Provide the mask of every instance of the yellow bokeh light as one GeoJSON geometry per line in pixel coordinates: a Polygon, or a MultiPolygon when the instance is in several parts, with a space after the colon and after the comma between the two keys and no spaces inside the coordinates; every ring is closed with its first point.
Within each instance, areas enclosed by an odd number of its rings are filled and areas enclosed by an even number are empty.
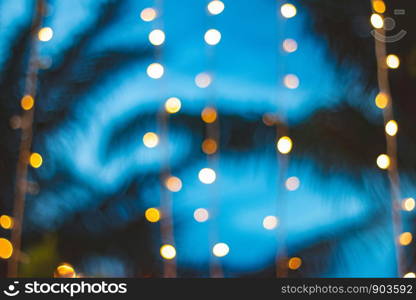
{"type": "Polygon", "coordinates": [[[207,88],[212,82],[212,78],[210,74],[206,73],[199,73],[195,78],[195,84],[200,88],[207,88]]]}
{"type": "Polygon", "coordinates": [[[406,211],[410,211],[414,210],[414,209],[416,205],[415,199],[411,198],[407,198],[402,201],[402,209],[406,211]]]}
{"type": "Polygon", "coordinates": [[[208,138],[209,139],[205,139],[202,144],[202,150],[205,154],[210,155],[215,154],[217,150],[218,146],[216,141],[214,139],[208,138]]]}
{"type": "Polygon", "coordinates": [[[147,132],[143,137],[143,141],[144,145],[148,148],[153,148],[157,146],[159,142],[159,138],[157,134],[153,132],[147,132]]]}
{"type": "Polygon", "coordinates": [[[293,143],[290,137],[286,136],[284,136],[280,138],[277,143],[277,147],[278,151],[282,154],[286,154],[290,153],[293,147],[293,143]]]}
{"type": "Polygon", "coordinates": [[[176,250],[174,246],[167,244],[165,245],[164,245],[160,248],[160,252],[161,256],[165,259],[170,260],[174,258],[175,258],[176,254],[176,250]]]}
{"type": "Polygon", "coordinates": [[[225,7],[223,2],[218,0],[214,0],[210,2],[209,3],[207,7],[207,8],[210,14],[214,15],[218,15],[218,14],[222,13],[225,7]]]}
{"type": "Polygon", "coordinates": [[[4,238],[0,238],[0,258],[4,259],[8,259],[12,256],[13,250],[13,246],[10,241],[4,238]]]}
{"type": "Polygon", "coordinates": [[[33,108],[34,104],[34,98],[30,95],[25,95],[21,100],[21,105],[22,109],[23,109],[27,111],[33,108]]]}
{"type": "Polygon", "coordinates": [[[211,107],[207,107],[202,111],[201,116],[202,120],[206,123],[213,123],[216,121],[217,117],[217,113],[216,109],[215,109],[211,107]]]}
{"type": "Polygon", "coordinates": [[[216,179],[216,174],[214,170],[210,168],[204,168],[202,169],[201,169],[198,175],[198,177],[201,182],[205,184],[212,184],[216,179]]]}
{"type": "Polygon", "coordinates": [[[222,257],[226,256],[229,252],[229,246],[225,243],[219,243],[215,244],[212,251],[215,256],[218,257],[222,257]]]}
{"type": "Polygon", "coordinates": [[[263,220],[263,227],[268,230],[272,230],[276,228],[279,222],[277,217],[273,216],[266,216],[263,220]]]}
{"type": "Polygon", "coordinates": [[[403,277],[404,278],[416,278],[416,274],[413,272],[408,272],[410,273],[406,273],[403,277]]]}
{"type": "Polygon", "coordinates": [[[0,216],[0,226],[5,229],[9,229],[13,228],[13,218],[9,216],[5,215],[1,215],[3,216],[0,216]]]}
{"type": "Polygon", "coordinates": [[[400,235],[398,239],[399,243],[403,246],[407,246],[411,243],[413,238],[411,233],[409,232],[405,232],[401,234],[400,235]]]}
{"type": "Polygon", "coordinates": [[[155,208],[150,208],[145,211],[145,216],[146,220],[152,223],[155,223],[159,221],[161,217],[161,214],[159,210],[155,208]]]}
{"type": "Polygon", "coordinates": [[[159,79],[163,76],[164,72],[164,68],[161,64],[157,63],[153,63],[149,65],[147,69],[147,74],[150,78],[155,79],[159,79]]]}
{"type": "Polygon", "coordinates": [[[397,134],[398,130],[398,125],[396,121],[392,120],[390,120],[385,126],[385,130],[387,134],[391,136],[395,136],[397,134]]]}
{"type": "Polygon", "coordinates": [[[205,42],[210,45],[216,45],[220,42],[221,38],[221,34],[218,30],[214,29],[210,29],[205,33],[204,38],[205,42]]]}
{"type": "Polygon", "coordinates": [[[289,178],[288,178],[285,183],[287,190],[291,191],[295,191],[299,188],[300,184],[300,179],[294,176],[289,178]]]}
{"type": "Polygon", "coordinates": [[[300,268],[302,264],[302,262],[301,258],[297,257],[293,257],[289,259],[288,264],[289,269],[294,270],[296,270],[300,268]]]}
{"type": "Polygon", "coordinates": [[[283,43],[283,47],[284,51],[289,52],[287,53],[292,53],[296,51],[298,47],[297,42],[293,39],[285,39],[283,43]]]}
{"type": "Polygon", "coordinates": [[[32,153],[29,158],[29,161],[30,165],[34,168],[38,168],[42,166],[43,160],[42,156],[38,153],[32,153]]]}
{"type": "Polygon", "coordinates": [[[386,57],[386,63],[389,68],[393,69],[397,69],[400,65],[400,60],[397,55],[391,54],[386,57]]]}
{"type": "Polygon", "coordinates": [[[280,10],[283,17],[287,18],[291,18],[297,15],[297,11],[296,7],[292,4],[288,3],[282,5],[280,10]]]}
{"type": "Polygon", "coordinates": [[[384,25],[384,21],[382,17],[378,14],[372,14],[370,18],[370,21],[373,27],[377,29],[379,29],[383,27],[384,25]]]}
{"type": "Polygon", "coordinates": [[[195,220],[200,223],[206,222],[209,218],[209,213],[206,209],[202,208],[199,208],[194,211],[194,215],[193,215],[195,220]]]}
{"type": "Polygon", "coordinates": [[[38,33],[38,37],[40,41],[45,42],[50,41],[53,37],[54,32],[53,32],[52,28],[48,27],[44,27],[40,29],[38,33]]]}
{"type": "Polygon", "coordinates": [[[375,99],[375,103],[377,107],[381,109],[385,109],[387,106],[389,102],[389,99],[387,94],[383,93],[379,93],[376,97],[375,99]]]}
{"type": "Polygon", "coordinates": [[[165,39],[165,34],[162,30],[158,29],[152,30],[149,34],[148,38],[151,44],[157,46],[161,45],[164,43],[165,39]]]}
{"type": "Polygon", "coordinates": [[[180,99],[175,97],[170,97],[172,98],[167,99],[165,103],[165,109],[167,113],[173,114],[179,112],[181,108],[181,103],[180,99]]]}
{"type": "Polygon", "coordinates": [[[374,11],[381,14],[385,12],[386,10],[386,6],[384,2],[385,1],[380,0],[376,0],[374,1],[373,2],[373,7],[374,11]]]}
{"type": "Polygon", "coordinates": [[[391,161],[389,156],[385,154],[382,154],[377,157],[377,162],[376,160],[377,165],[379,168],[384,170],[389,168],[391,161]]]}
{"type": "Polygon", "coordinates": [[[140,16],[143,21],[148,22],[153,21],[157,16],[157,11],[155,9],[151,8],[146,8],[142,10],[140,16]]]}
{"type": "Polygon", "coordinates": [[[299,87],[299,79],[296,75],[292,74],[289,74],[284,77],[284,81],[283,81],[285,86],[290,89],[295,89],[299,87]]]}
{"type": "Polygon", "coordinates": [[[57,267],[55,272],[54,275],[55,278],[77,278],[76,273],[72,265],[71,265],[67,263],[62,263],[57,267]]]}
{"type": "Polygon", "coordinates": [[[173,176],[172,176],[167,179],[166,178],[165,184],[166,188],[172,192],[179,192],[182,188],[182,182],[180,178],[173,176]]]}

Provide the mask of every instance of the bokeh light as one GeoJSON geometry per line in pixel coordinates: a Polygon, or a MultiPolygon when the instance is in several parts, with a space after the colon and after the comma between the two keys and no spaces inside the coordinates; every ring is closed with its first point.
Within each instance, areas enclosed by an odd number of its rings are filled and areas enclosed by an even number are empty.
{"type": "Polygon", "coordinates": [[[380,169],[384,169],[384,170],[389,168],[391,161],[389,156],[385,154],[382,154],[377,157],[377,162],[376,160],[377,165],[380,169]]]}
{"type": "Polygon", "coordinates": [[[298,77],[296,75],[292,74],[289,74],[284,77],[284,84],[287,88],[291,89],[295,89],[299,87],[300,82],[298,77]]]}
{"type": "Polygon", "coordinates": [[[229,252],[229,246],[225,243],[218,243],[214,245],[212,253],[217,257],[222,257],[226,256],[229,252]]]}
{"type": "Polygon", "coordinates": [[[217,143],[214,139],[208,138],[204,140],[202,144],[202,150],[205,154],[210,155],[215,154],[217,150],[218,146],[217,143]]]}
{"type": "Polygon", "coordinates": [[[392,120],[388,121],[385,127],[385,130],[387,134],[391,136],[395,136],[397,134],[398,130],[398,125],[396,121],[392,120]]]}
{"type": "Polygon", "coordinates": [[[210,29],[205,33],[204,38],[205,42],[210,45],[216,45],[220,42],[221,38],[221,34],[218,30],[214,29],[210,29]]]}
{"type": "Polygon", "coordinates": [[[389,100],[388,96],[384,93],[380,93],[376,96],[375,101],[375,103],[377,107],[381,109],[385,109],[387,106],[389,102],[389,100]]]}
{"type": "Polygon", "coordinates": [[[201,208],[199,208],[195,210],[193,215],[195,220],[200,223],[206,222],[209,218],[209,213],[207,209],[201,208]]]}
{"type": "Polygon", "coordinates": [[[412,272],[408,272],[410,273],[406,273],[403,277],[404,278],[416,278],[416,273],[412,272]]]}
{"type": "Polygon", "coordinates": [[[385,12],[386,10],[386,6],[384,2],[385,1],[380,0],[376,0],[374,1],[373,2],[373,7],[374,11],[381,14],[385,12]]]}
{"type": "Polygon", "coordinates": [[[41,155],[38,153],[32,153],[29,158],[29,162],[30,164],[33,168],[37,168],[41,167],[43,163],[43,159],[41,155]]]}
{"type": "Polygon", "coordinates": [[[174,176],[170,176],[165,182],[165,185],[168,190],[172,192],[179,192],[182,188],[182,182],[180,178],[174,176]]]}
{"type": "Polygon", "coordinates": [[[268,230],[272,230],[276,228],[278,224],[278,218],[275,216],[266,216],[263,220],[263,227],[268,230]]]}
{"type": "Polygon", "coordinates": [[[222,13],[225,7],[224,3],[222,1],[216,0],[214,0],[210,2],[209,3],[207,7],[207,8],[210,14],[214,15],[218,15],[218,14],[222,13]]]}
{"type": "Polygon", "coordinates": [[[147,132],[143,137],[143,144],[148,148],[153,148],[157,146],[159,142],[159,138],[157,134],[153,132],[147,132]]]}
{"type": "Polygon", "coordinates": [[[410,211],[414,210],[414,209],[416,205],[415,199],[413,198],[407,198],[402,201],[402,209],[406,211],[410,211]]]}
{"type": "Polygon", "coordinates": [[[152,223],[155,223],[159,221],[161,217],[161,214],[159,210],[155,208],[148,208],[145,212],[145,216],[146,220],[152,223]]]}
{"type": "Polygon", "coordinates": [[[4,229],[9,229],[13,228],[13,218],[7,215],[4,215],[0,216],[0,226],[4,229]]]}
{"type": "Polygon", "coordinates": [[[40,29],[38,33],[38,39],[43,42],[47,42],[51,40],[53,37],[54,33],[52,29],[53,28],[48,27],[44,27],[40,29]]]}
{"type": "Polygon", "coordinates": [[[373,27],[377,29],[379,29],[383,27],[384,25],[384,21],[382,17],[378,14],[372,14],[370,18],[370,21],[373,27]]]}
{"type": "Polygon", "coordinates": [[[291,18],[297,15],[297,11],[296,7],[292,4],[288,3],[282,5],[280,10],[283,17],[286,18],[291,18]]]}
{"type": "Polygon", "coordinates": [[[71,265],[67,263],[61,263],[56,269],[54,275],[55,278],[76,278],[76,273],[72,265],[71,265]]]}
{"type": "Polygon", "coordinates": [[[167,244],[165,245],[163,245],[160,249],[160,253],[163,258],[168,260],[172,260],[176,255],[176,250],[174,246],[167,244]]]}
{"type": "Polygon", "coordinates": [[[297,42],[293,39],[285,39],[283,43],[283,48],[285,52],[291,53],[295,52],[298,48],[298,46],[297,42]]]}
{"type": "Polygon", "coordinates": [[[198,176],[200,181],[205,184],[211,184],[215,182],[216,178],[216,174],[214,170],[210,168],[204,168],[200,170],[198,176]]]}
{"type": "Polygon", "coordinates": [[[302,262],[301,258],[297,257],[293,257],[291,258],[290,258],[288,262],[288,266],[290,270],[296,270],[300,268],[302,264],[302,262]]]}
{"type": "Polygon", "coordinates": [[[386,61],[387,66],[392,69],[397,69],[400,65],[400,60],[397,55],[391,54],[387,56],[386,61]]]}
{"type": "Polygon", "coordinates": [[[0,238],[0,258],[5,259],[7,259],[11,257],[13,252],[13,247],[12,243],[8,240],[4,238],[0,238]]]}
{"type": "Polygon", "coordinates": [[[290,191],[295,191],[299,188],[300,184],[300,181],[298,177],[293,176],[293,177],[288,178],[285,183],[285,187],[290,191]]]}
{"type": "Polygon", "coordinates": [[[25,95],[21,100],[21,105],[22,109],[27,111],[33,108],[34,104],[34,98],[30,95],[25,95]]]}
{"type": "Polygon", "coordinates": [[[217,117],[217,112],[215,108],[209,107],[205,107],[207,108],[204,108],[201,114],[201,116],[202,120],[206,123],[213,123],[216,121],[217,117]]]}
{"type": "Polygon", "coordinates": [[[399,240],[399,244],[403,246],[407,246],[412,242],[413,238],[412,234],[409,232],[405,232],[401,234],[400,233],[399,240]]]}
{"type": "Polygon", "coordinates": [[[204,73],[199,73],[195,78],[195,84],[200,88],[207,88],[212,82],[212,78],[210,74],[206,73],[202,72],[204,73]]]}
{"type": "Polygon", "coordinates": [[[153,63],[149,65],[147,69],[147,74],[150,78],[155,79],[159,79],[163,76],[164,72],[164,68],[161,64],[157,63],[153,63]]]}
{"type": "Polygon", "coordinates": [[[146,8],[142,10],[140,16],[143,21],[148,22],[153,21],[157,16],[157,11],[153,8],[146,8]]]}
{"type": "Polygon", "coordinates": [[[286,154],[290,153],[293,147],[293,143],[290,137],[286,136],[284,136],[280,138],[277,143],[277,147],[278,151],[282,154],[286,154]]]}
{"type": "Polygon", "coordinates": [[[165,34],[162,30],[158,29],[157,29],[150,31],[148,38],[151,44],[157,46],[161,45],[164,43],[165,39],[165,34]]]}
{"type": "Polygon", "coordinates": [[[181,108],[181,102],[179,98],[175,97],[170,97],[172,98],[167,99],[165,103],[165,109],[167,113],[173,114],[179,112],[181,108]]]}

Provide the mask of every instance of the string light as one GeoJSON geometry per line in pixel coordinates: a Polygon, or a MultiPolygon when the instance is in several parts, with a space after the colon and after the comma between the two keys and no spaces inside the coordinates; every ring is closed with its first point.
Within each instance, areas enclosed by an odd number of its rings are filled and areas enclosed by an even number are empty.
{"type": "Polygon", "coordinates": [[[153,132],[147,132],[143,137],[143,141],[144,145],[148,148],[153,148],[157,146],[159,142],[159,138],[157,134],[153,132]]]}
{"type": "Polygon", "coordinates": [[[142,20],[146,22],[150,22],[154,20],[157,17],[157,13],[155,9],[151,8],[146,8],[142,10],[140,16],[142,20]]]}
{"type": "Polygon", "coordinates": [[[373,27],[377,29],[379,29],[383,27],[384,25],[384,21],[382,17],[378,14],[372,14],[370,18],[370,21],[373,27]]]}
{"type": "Polygon", "coordinates": [[[299,79],[296,75],[292,74],[289,74],[284,77],[284,84],[287,88],[291,89],[295,89],[299,87],[299,79]]]}
{"type": "Polygon", "coordinates": [[[216,174],[214,170],[210,168],[204,168],[202,169],[201,169],[198,175],[200,181],[205,184],[211,184],[215,182],[216,178],[216,174]]]}
{"type": "Polygon", "coordinates": [[[210,2],[209,3],[207,7],[207,8],[210,14],[215,15],[221,14],[223,11],[225,7],[224,3],[221,1],[217,0],[214,0],[210,2]]]}
{"type": "Polygon", "coordinates": [[[415,206],[416,206],[415,199],[411,198],[408,198],[402,201],[402,206],[403,210],[407,211],[411,211],[414,210],[415,206]]]}
{"type": "Polygon", "coordinates": [[[300,268],[302,264],[302,262],[301,258],[297,257],[293,257],[288,261],[288,265],[289,269],[294,270],[296,270],[300,268]]]}
{"type": "Polygon", "coordinates": [[[281,5],[281,13],[283,17],[288,18],[292,18],[297,15],[297,10],[295,6],[292,4],[288,3],[281,5]]]}
{"type": "Polygon", "coordinates": [[[0,238],[0,258],[5,259],[9,259],[12,255],[13,251],[13,247],[12,243],[8,240],[4,238],[0,238]]]}
{"type": "Polygon", "coordinates": [[[160,249],[160,253],[163,258],[167,260],[172,260],[176,255],[176,251],[175,247],[169,244],[165,244],[167,245],[163,245],[160,249]]]}
{"type": "Polygon", "coordinates": [[[213,123],[216,121],[217,117],[217,113],[216,109],[215,109],[211,107],[207,107],[202,111],[201,116],[202,120],[206,123],[213,123]]]}
{"type": "Polygon", "coordinates": [[[210,74],[206,73],[199,73],[195,78],[195,84],[200,88],[207,88],[212,82],[212,78],[210,74]]]}
{"type": "Polygon", "coordinates": [[[152,223],[154,223],[158,222],[161,218],[161,214],[159,210],[155,208],[150,208],[145,211],[145,216],[146,220],[152,223]]]}
{"type": "Polygon", "coordinates": [[[373,8],[375,12],[376,10],[376,12],[381,14],[385,12],[386,10],[386,6],[384,2],[385,1],[380,0],[376,0],[374,1],[373,2],[373,8]]]}
{"type": "Polygon", "coordinates": [[[395,69],[399,68],[400,64],[400,60],[397,55],[391,54],[387,56],[386,61],[387,66],[391,69],[395,69]]]}
{"type": "Polygon", "coordinates": [[[222,257],[226,256],[229,252],[229,246],[225,243],[218,243],[214,245],[213,250],[213,254],[217,257],[222,257]]]}
{"type": "Polygon", "coordinates": [[[389,102],[389,100],[388,96],[384,93],[380,93],[376,96],[375,101],[375,103],[377,107],[381,109],[385,109],[387,106],[389,102]]]}
{"type": "Polygon", "coordinates": [[[165,103],[165,109],[167,113],[174,114],[180,111],[181,107],[181,103],[180,99],[175,97],[170,97],[172,98],[167,99],[165,103]]]}
{"type": "Polygon", "coordinates": [[[165,34],[162,30],[158,29],[152,30],[149,34],[148,38],[151,44],[155,46],[159,46],[163,44],[165,40],[165,34]]]}
{"type": "Polygon", "coordinates": [[[404,246],[408,246],[412,241],[413,238],[411,233],[409,232],[405,232],[401,234],[400,233],[399,240],[400,245],[404,246]]]}
{"type": "Polygon", "coordinates": [[[285,39],[283,43],[283,47],[284,51],[289,52],[287,53],[292,53],[296,51],[298,47],[297,42],[293,39],[285,39]]]}
{"type": "Polygon", "coordinates": [[[35,168],[39,168],[43,164],[43,160],[42,156],[38,153],[32,153],[29,158],[29,162],[32,167],[35,168]]]}
{"type": "Polygon", "coordinates": [[[290,137],[286,136],[284,136],[280,138],[277,143],[277,147],[278,151],[282,154],[286,154],[290,153],[293,147],[293,143],[290,137]]]}
{"type": "Polygon", "coordinates": [[[72,265],[71,265],[67,263],[63,263],[57,267],[55,272],[54,275],[55,278],[76,278],[76,273],[72,265]]]}
{"type": "Polygon", "coordinates": [[[217,150],[218,146],[217,147],[217,143],[214,139],[208,138],[204,140],[202,144],[202,150],[205,154],[210,155],[215,154],[217,150]]]}
{"type": "Polygon", "coordinates": [[[398,130],[398,125],[396,121],[392,120],[391,120],[386,124],[385,129],[386,133],[391,136],[395,136],[397,134],[398,130]]]}
{"type": "Polygon", "coordinates": [[[263,220],[263,227],[268,230],[272,230],[276,228],[278,224],[278,220],[277,217],[273,216],[266,216],[263,220]]]}
{"type": "Polygon", "coordinates": [[[294,176],[289,178],[288,178],[285,183],[287,190],[291,191],[295,191],[299,188],[300,184],[300,179],[294,176]]]}
{"type": "Polygon", "coordinates": [[[44,27],[40,29],[38,33],[38,39],[43,42],[47,42],[51,40],[53,37],[54,33],[52,29],[53,28],[48,27],[44,27]]]}
{"type": "Polygon", "coordinates": [[[148,66],[147,71],[148,76],[153,79],[160,79],[164,74],[164,68],[161,64],[157,63],[153,63],[148,66]]]}
{"type": "Polygon", "coordinates": [[[0,226],[4,229],[11,229],[13,226],[13,218],[10,218],[12,217],[6,215],[2,215],[1,217],[0,215],[0,226]]]}
{"type": "Polygon", "coordinates": [[[209,214],[208,210],[207,210],[203,208],[199,208],[195,210],[193,215],[195,220],[200,223],[206,222],[209,218],[209,214]]]}
{"type": "Polygon", "coordinates": [[[376,160],[377,165],[379,168],[384,170],[389,168],[391,161],[389,156],[385,154],[382,154],[377,157],[377,162],[376,160]]]}
{"type": "Polygon", "coordinates": [[[25,95],[21,100],[21,105],[22,109],[27,111],[33,108],[34,104],[34,100],[32,96],[30,95],[25,95]]]}
{"type": "Polygon", "coordinates": [[[182,182],[179,178],[174,176],[170,176],[165,182],[165,184],[166,188],[172,192],[179,192],[182,188],[182,182]]]}
{"type": "Polygon", "coordinates": [[[221,38],[221,34],[218,30],[214,29],[210,29],[205,33],[204,38],[205,42],[209,45],[213,45],[212,46],[216,45],[220,42],[221,38]]]}

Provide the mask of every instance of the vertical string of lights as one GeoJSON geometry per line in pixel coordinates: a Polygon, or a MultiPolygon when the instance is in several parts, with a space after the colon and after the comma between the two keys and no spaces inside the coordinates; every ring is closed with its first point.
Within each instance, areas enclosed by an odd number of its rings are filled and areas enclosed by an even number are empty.
{"type": "Polygon", "coordinates": [[[410,244],[412,240],[412,234],[409,232],[402,232],[402,223],[400,209],[401,192],[397,158],[397,141],[398,125],[394,118],[394,110],[392,97],[389,82],[389,69],[397,69],[400,65],[400,60],[396,54],[387,54],[386,44],[384,40],[376,37],[378,36],[385,37],[384,20],[384,14],[386,10],[385,2],[381,0],[371,0],[372,12],[370,21],[374,28],[376,33],[375,38],[375,49],[377,64],[377,75],[379,92],[376,97],[375,102],[376,106],[382,110],[385,128],[385,134],[387,149],[386,153],[378,156],[376,161],[377,165],[380,169],[387,170],[390,184],[391,206],[392,222],[396,255],[397,271],[399,276],[404,276],[405,261],[402,247],[410,244]]]}
{"type": "Polygon", "coordinates": [[[23,111],[20,120],[20,126],[21,132],[18,161],[17,163],[15,189],[13,213],[14,221],[11,234],[10,254],[11,256],[8,262],[8,277],[18,277],[18,266],[21,256],[21,241],[25,201],[27,189],[27,183],[28,165],[38,169],[42,164],[42,156],[37,153],[31,153],[33,134],[34,107],[37,88],[39,63],[38,54],[38,40],[46,42],[52,38],[53,33],[50,28],[41,28],[42,22],[45,14],[46,4],[44,0],[36,0],[30,34],[30,39],[28,65],[24,88],[24,94],[20,104],[23,111]]]}
{"type": "MultiPolygon", "coordinates": [[[[181,105],[181,100],[175,97],[171,97],[164,102],[163,107],[159,109],[157,118],[159,137],[156,133],[150,132],[146,133],[143,138],[144,145],[150,148],[156,147],[160,143],[162,153],[160,177],[161,186],[160,189],[160,211],[156,208],[150,208],[146,210],[145,216],[148,221],[155,223],[160,220],[160,226],[162,245],[160,249],[160,254],[163,259],[163,276],[166,278],[174,278],[177,276],[176,253],[174,234],[172,192],[177,192],[181,190],[182,186],[181,180],[177,177],[171,175],[170,162],[170,153],[168,137],[169,131],[169,115],[179,112],[181,105]]],[[[150,32],[148,37],[150,42],[155,48],[155,59],[157,62],[150,64],[147,69],[148,76],[153,79],[161,79],[164,74],[164,66],[160,63],[162,60],[162,46],[165,41],[165,36],[162,19],[163,13],[163,0],[155,0],[155,8],[146,8],[141,13],[142,20],[149,22],[155,20],[155,28],[150,32]]],[[[162,90],[165,85],[161,85],[162,90]]]]}
{"type": "MultiPolygon", "coordinates": [[[[215,79],[214,70],[215,72],[214,48],[221,40],[221,32],[210,25],[215,24],[215,16],[221,14],[224,10],[225,6],[223,2],[218,0],[208,1],[206,8],[208,15],[208,28],[204,35],[208,60],[208,68],[207,72],[198,74],[195,79],[195,83],[199,88],[208,89],[208,93],[207,106],[202,110],[201,115],[202,120],[205,124],[205,138],[202,144],[202,151],[206,154],[208,166],[200,170],[198,176],[201,182],[208,185],[215,182],[219,165],[219,157],[218,152],[220,140],[220,127],[217,109],[215,103],[215,93],[212,83],[215,79]]],[[[209,270],[210,277],[218,278],[223,276],[223,270],[219,258],[226,256],[229,251],[229,246],[223,242],[218,242],[218,235],[217,220],[219,213],[219,193],[218,188],[213,186],[211,190],[211,199],[208,211],[202,208],[197,209],[194,213],[195,220],[199,222],[206,222],[210,216],[209,231],[209,244],[212,249],[212,255],[210,255],[209,270]]]]}

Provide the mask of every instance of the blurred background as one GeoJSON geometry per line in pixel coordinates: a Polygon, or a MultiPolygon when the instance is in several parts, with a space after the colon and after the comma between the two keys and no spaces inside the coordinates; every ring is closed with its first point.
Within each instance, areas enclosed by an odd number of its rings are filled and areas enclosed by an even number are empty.
{"type": "Polygon", "coordinates": [[[70,277],[276,277],[283,262],[284,277],[414,277],[416,270],[415,224],[416,166],[415,96],[416,60],[414,1],[312,0],[308,1],[150,0],[0,0],[0,181],[0,276],[6,277],[15,260],[18,265],[18,277],[70,277]],[[395,54],[387,63],[395,123],[386,130],[375,49],[374,28],[385,30],[385,35],[397,40],[385,43],[387,54],[395,54]],[[386,133],[397,138],[397,162],[401,197],[392,201],[388,167],[379,155],[386,152],[386,133]],[[391,214],[395,209],[400,221],[400,235],[396,234],[391,214]],[[398,274],[397,250],[401,255],[401,270],[398,274]],[[16,208],[24,216],[22,223],[16,216],[16,208]],[[21,247],[13,244],[14,239],[21,240],[21,247]],[[24,199],[24,209],[15,203],[24,199]]]}

